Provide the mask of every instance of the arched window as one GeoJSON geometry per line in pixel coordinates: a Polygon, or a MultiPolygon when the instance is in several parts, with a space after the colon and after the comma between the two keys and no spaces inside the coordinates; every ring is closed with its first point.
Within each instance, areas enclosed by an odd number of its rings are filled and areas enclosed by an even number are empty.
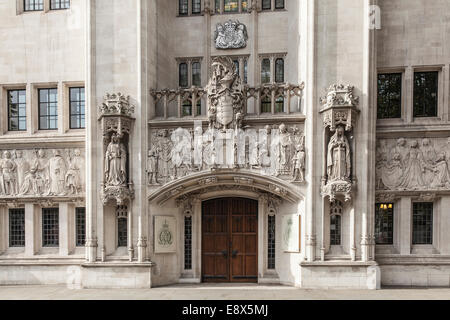
{"type": "Polygon", "coordinates": [[[200,62],[193,62],[192,65],[192,85],[195,86],[200,87],[201,85],[201,67],[200,62]]]}
{"type": "Polygon", "coordinates": [[[275,3],[275,9],[284,9],[285,7],[285,1],[283,0],[276,0],[275,3]]]}
{"type": "Polygon", "coordinates": [[[188,0],[179,0],[179,15],[188,15],[188,0]]]}
{"type": "Polygon", "coordinates": [[[330,218],[330,245],[341,245],[342,243],[342,237],[341,233],[342,227],[342,215],[343,209],[342,202],[341,202],[337,200],[333,203],[331,207],[330,218]]]}
{"type": "Polygon", "coordinates": [[[183,88],[189,87],[188,86],[188,68],[187,63],[180,63],[179,68],[179,86],[183,88]]]}
{"type": "Polygon", "coordinates": [[[271,79],[271,74],[270,70],[271,66],[270,59],[266,59],[263,59],[261,65],[261,83],[263,84],[270,83],[271,79]]]}
{"type": "Polygon", "coordinates": [[[275,82],[278,83],[283,83],[284,81],[284,59],[280,58],[277,58],[275,64],[275,82]]]}
{"type": "Polygon", "coordinates": [[[201,12],[201,0],[192,0],[192,14],[200,14],[201,12]]]}

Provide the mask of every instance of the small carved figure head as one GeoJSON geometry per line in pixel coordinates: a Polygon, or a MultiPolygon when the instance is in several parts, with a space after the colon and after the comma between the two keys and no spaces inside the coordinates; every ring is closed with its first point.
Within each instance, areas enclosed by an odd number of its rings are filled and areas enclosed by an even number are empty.
{"type": "Polygon", "coordinates": [[[411,148],[414,148],[415,149],[419,147],[419,144],[417,140],[415,140],[411,142],[411,148]]]}
{"type": "Polygon", "coordinates": [[[431,143],[429,139],[425,138],[426,139],[423,139],[422,143],[424,147],[427,147],[431,145],[431,143]]]}
{"type": "Polygon", "coordinates": [[[45,151],[43,149],[39,149],[37,153],[38,158],[44,158],[45,156],[45,151]]]}
{"type": "Polygon", "coordinates": [[[17,159],[21,159],[23,156],[23,151],[21,150],[16,150],[15,153],[17,159]]]}
{"type": "Polygon", "coordinates": [[[397,146],[402,147],[404,147],[406,144],[406,139],[402,138],[399,138],[397,141],[397,146]]]}
{"type": "Polygon", "coordinates": [[[59,149],[55,149],[53,150],[53,154],[56,158],[57,157],[61,156],[61,153],[59,149]]]}
{"type": "Polygon", "coordinates": [[[11,159],[11,155],[10,151],[5,151],[4,154],[4,158],[7,159],[11,159]]]}
{"type": "Polygon", "coordinates": [[[287,131],[288,131],[286,126],[285,124],[281,124],[279,128],[281,133],[287,133],[287,131]]]}
{"type": "Polygon", "coordinates": [[[345,130],[343,126],[341,125],[340,125],[336,128],[336,132],[338,137],[342,137],[344,134],[345,130]]]}

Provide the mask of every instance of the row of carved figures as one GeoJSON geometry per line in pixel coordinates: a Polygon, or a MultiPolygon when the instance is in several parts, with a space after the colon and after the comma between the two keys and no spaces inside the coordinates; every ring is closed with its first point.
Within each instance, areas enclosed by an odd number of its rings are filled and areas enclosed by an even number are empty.
{"type": "Polygon", "coordinates": [[[239,148],[238,144],[235,139],[231,153],[231,157],[234,161],[221,163],[219,159],[219,152],[216,148],[214,136],[203,132],[202,128],[196,128],[201,132],[191,132],[187,135],[177,135],[177,130],[170,130],[164,129],[153,132],[151,145],[148,155],[148,162],[147,166],[149,185],[156,185],[165,184],[193,173],[208,170],[226,168],[255,170],[262,174],[276,176],[282,178],[289,179],[294,182],[304,182],[304,177],[306,156],[303,133],[296,127],[289,128],[283,124],[275,128],[266,127],[268,135],[257,141],[248,141],[242,143],[243,149],[239,148]],[[275,142],[271,135],[271,130],[278,130],[275,142]]]}
{"type": "Polygon", "coordinates": [[[5,196],[9,197],[18,196],[62,196],[77,195],[83,191],[84,169],[84,160],[80,149],[68,150],[70,149],[62,150],[57,149],[49,150],[39,149],[41,150],[25,150],[5,151],[1,152],[0,169],[0,196],[5,196]]]}
{"type": "Polygon", "coordinates": [[[421,140],[401,138],[397,140],[380,140],[377,150],[377,163],[376,167],[377,175],[377,184],[376,186],[378,190],[412,190],[435,189],[448,189],[450,185],[450,137],[446,142],[442,139],[430,139],[426,138],[421,140]]]}

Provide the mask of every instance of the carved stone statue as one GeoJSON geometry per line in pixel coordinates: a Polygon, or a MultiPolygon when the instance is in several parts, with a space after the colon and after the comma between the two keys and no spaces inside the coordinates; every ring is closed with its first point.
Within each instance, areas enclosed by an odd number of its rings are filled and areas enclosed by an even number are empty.
{"type": "Polygon", "coordinates": [[[305,147],[303,143],[299,145],[298,144],[295,155],[293,159],[293,182],[304,182],[304,178],[305,166],[306,158],[305,147]]]}
{"type": "Polygon", "coordinates": [[[18,192],[21,189],[25,179],[26,174],[29,170],[29,164],[27,160],[23,158],[23,151],[21,150],[16,150],[15,154],[16,156],[15,163],[16,161],[17,168],[17,172],[18,192]]]}
{"type": "Polygon", "coordinates": [[[7,195],[15,195],[17,192],[17,184],[16,171],[17,167],[15,163],[11,159],[11,153],[8,151],[4,151],[3,158],[0,162],[1,173],[0,178],[0,182],[1,186],[0,190],[3,190],[3,193],[7,195]]]}
{"type": "Polygon", "coordinates": [[[54,149],[53,152],[53,157],[49,161],[49,172],[50,184],[49,195],[65,195],[65,187],[66,165],[64,159],[61,155],[59,150],[54,149]]]}
{"type": "Polygon", "coordinates": [[[69,194],[77,194],[80,192],[82,184],[81,179],[82,162],[81,153],[79,149],[74,149],[74,156],[71,158],[69,155],[69,167],[65,177],[65,185],[68,190],[69,194]]]}
{"type": "Polygon", "coordinates": [[[120,138],[115,132],[112,136],[111,141],[107,149],[105,159],[105,186],[122,186],[127,183],[126,168],[127,156],[127,152],[125,146],[120,142],[120,138]]]}
{"type": "Polygon", "coordinates": [[[223,24],[217,24],[215,33],[214,37],[215,41],[215,45],[217,49],[234,49],[245,48],[247,44],[248,37],[247,30],[246,26],[238,21],[229,20],[223,24]]]}
{"type": "Polygon", "coordinates": [[[165,184],[171,180],[173,171],[172,156],[172,149],[173,145],[172,142],[168,136],[169,132],[164,129],[159,132],[158,136],[157,147],[159,159],[158,167],[160,174],[165,184]]]}
{"type": "Polygon", "coordinates": [[[280,174],[284,174],[288,172],[291,164],[291,148],[292,144],[291,135],[288,131],[288,130],[285,124],[281,124],[279,128],[280,134],[280,153],[279,151],[280,174]]]}
{"type": "Polygon", "coordinates": [[[29,172],[26,174],[25,179],[20,191],[20,194],[25,195],[29,194],[42,196],[42,195],[47,193],[46,191],[48,187],[49,178],[48,177],[48,163],[45,157],[45,151],[41,149],[35,153],[35,158],[32,163],[29,172]]]}
{"type": "Polygon", "coordinates": [[[343,126],[339,126],[336,128],[336,132],[329,142],[328,148],[327,167],[328,179],[331,181],[348,181],[351,175],[351,160],[350,156],[351,152],[349,143],[345,135],[345,130],[343,126]]]}
{"type": "Polygon", "coordinates": [[[148,181],[149,185],[157,185],[158,183],[158,153],[155,147],[153,147],[149,150],[148,154],[147,165],[148,181]]]}

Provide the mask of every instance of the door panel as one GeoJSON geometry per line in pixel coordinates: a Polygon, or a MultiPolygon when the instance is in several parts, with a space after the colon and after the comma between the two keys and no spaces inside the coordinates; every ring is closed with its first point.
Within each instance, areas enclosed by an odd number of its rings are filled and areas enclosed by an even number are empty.
{"type": "Polygon", "coordinates": [[[257,201],[238,198],[226,198],[203,202],[202,223],[202,273],[204,282],[257,282],[257,270],[258,263],[257,259],[258,243],[257,229],[258,227],[258,205],[257,201]]]}

